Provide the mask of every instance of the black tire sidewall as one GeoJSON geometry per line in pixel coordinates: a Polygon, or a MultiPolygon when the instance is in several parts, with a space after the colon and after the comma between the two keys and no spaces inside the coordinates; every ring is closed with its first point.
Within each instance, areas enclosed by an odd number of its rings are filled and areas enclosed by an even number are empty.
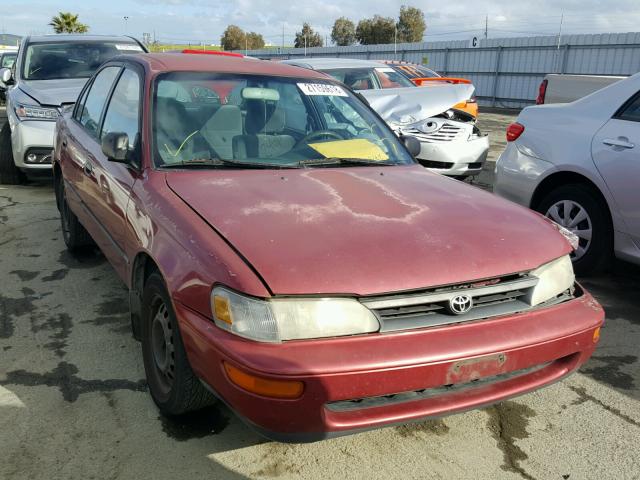
{"type": "Polygon", "coordinates": [[[573,262],[575,272],[580,275],[587,275],[599,272],[606,268],[610,262],[612,254],[613,240],[611,221],[606,203],[601,199],[600,195],[587,185],[571,184],[556,188],[544,197],[536,209],[544,215],[553,204],[563,200],[572,200],[581,205],[586,211],[591,220],[592,226],[592,239],[587,252],[578,260],[573,262]]]}
{"type": "Polygon", "coordinates": [[[25,176],[15,165],[13,156],[10,130],[8,120],[0,130],[0,184],[17,185],[24,183],[25,176]]]}
{"type": "Polygon", "coordinates": [[[188,401],[185,396],[189,390],[185,384],[190,380],[189,376],[193,376],[182,341],[178,323],[170,298],[163,280],[159,273],[155,272],[150,275],[145,283],[143,293],[141,315],[141,332],[144,368],[151,396],[161,412],[167,415],[178,415],[185,412],[188,401]],[[157,298],[163,302],[168,311],[174,337],[175,377],[169,391],[165,396],[157,380],[151,342],[151,328],[153,317],[156,312],[152,305],[157,298]]]}

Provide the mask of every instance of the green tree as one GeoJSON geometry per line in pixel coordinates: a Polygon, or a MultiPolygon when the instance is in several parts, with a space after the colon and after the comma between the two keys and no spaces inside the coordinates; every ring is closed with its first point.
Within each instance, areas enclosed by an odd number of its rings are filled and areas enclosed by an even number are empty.
{"type": "Polygon", "coordinates": [[[255,32],[251,32],[246,34],[247,46],[248,49],[260,49],[264,48],[265,44],[264,39],[262,35],[255,32]]]}
{"type": "Polygon", "coordinates": [[[322,38],[319,33],[315,32],[309,24],[305,22],[300,32],[296,32],[295,40],[294,44],[295,48],[312,47],[323,47],[323,42],[322,38]]]}
{"type": "Polygon", "coordinates": [[[79,15],[68,12],[59,12],[59,14],[53,17],[49,25],[53,27],[54,32],[58,34],[63,33],[86,33],[90,28],[85,24],[80,23],[78,20],[79,15]]]}
{"type": "Polygon", "coordinates": [[[354,44],[356,41],[356,28],[353,22],[345,17],[340,17],[335,21],[331,35],[332,41],[339,46],[346,46],[354,44]]]}
{"type": "Polygon", "coordinates": [[[221,38],[221,45],[224,50],[238,50],[245,49],[245,41],[246,35],[244,31],[239,27],[235,25],[229,25],[225,30],[221,38]]]}
{"type": "Polygon", "coordinates": [[[397,42],[418,42],[422,41],[426,28],[424,13],[418,8],[403,5],[400,10],[399,19],[397,27],[397,42]]]}
{"type": "Polygon", "coordinates": [[[395,38],[395,32],[396,24],[392,17],[383,17],[379,15],[375,15],[373,18],[360,20],[356,29],[356,37],[359,42],[364,45],[373,44],[386,44],[393,43],[395,38]]]}

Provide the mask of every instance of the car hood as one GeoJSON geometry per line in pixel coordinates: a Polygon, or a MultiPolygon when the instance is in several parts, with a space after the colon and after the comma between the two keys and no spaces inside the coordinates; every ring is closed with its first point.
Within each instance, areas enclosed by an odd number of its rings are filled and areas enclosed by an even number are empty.
{"type": "Polygon", "coordinates": [[[408,125],[441,114],[455,105],[472,98],[475,88],[472,84],[435,84],[421,87],[414,87],[367,90],[359,91],[367,100],[372,108],[388,123],[399,125],[408,125]]]}
{"type": "Polygon", "coordinates": [[[40,105],[53,106],[60,106],[64,104],[75,103],[83,87],[89,79],[85,78],[79,78],[77,79],[42,80],[20,81],[20,89],[25,93],[37,101],[40,105]]]}
{"type": "Polygon", "coordinates": [[[407,290],[472,281],[530,270],[570,252],[569,245],[553,226],[540,215],[464,183],[434,174],[417,165],[409,166],[284,170],[221,170],[165,173],[168,186],[218,232],[254,267],[274,294],[347,294],[364,295],[407,290]]]}

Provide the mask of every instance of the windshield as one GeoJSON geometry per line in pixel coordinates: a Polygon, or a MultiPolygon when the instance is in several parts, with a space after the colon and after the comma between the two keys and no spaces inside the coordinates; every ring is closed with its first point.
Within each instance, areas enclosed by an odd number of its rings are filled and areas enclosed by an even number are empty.
{"type": "Polygon", "coordinates": [[[413,83],[404,76],[390,67],[384,66],[379,67],[363,68],[330,69],[321,71],[326,73],[355,90],[363,90],[410,87],[416,87],[413,83]]]}
{"type": "Polygon", "coordinates": [[[0,67],[1,68],[11,68],[13,65],[16,58],[17,53],[6,53],[1,56],[0,67]]]}
{"type": "Polygon", "coordinates": [[[410,164],[413,160],[394,134],[375,114],[349,91],[329,81],[264,76],[177,72],[160,76],[155,85],[154,110],[155,164],[160,167],[183,166],[200,166],[222,168],[229,168],[233,165],[253,168],[281,168],[321,166],[325,164],[410,164]]]}
{"type": "Polygon", "coordinates": [[[138,44],[124,41],[125,42],[75,42],[30,44],[27,48],[23,64],[22,75],[25,80],[43,80],[77,78],[89,78],[101,64],[120,54],[142,52],[142,48],[138,44]]]}

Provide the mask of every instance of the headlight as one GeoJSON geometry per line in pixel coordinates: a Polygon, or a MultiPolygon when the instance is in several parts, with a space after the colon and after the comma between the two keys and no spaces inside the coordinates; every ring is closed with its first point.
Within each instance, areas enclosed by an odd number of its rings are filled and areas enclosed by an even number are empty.
{"type": "Polygon", "coordinates": [[[30,119],[47,120],[54,121],[58,118],[59,114],[58,109],[51,107],[44,107],[28,105],[18,104],[15,108],[15,112],[20,120],[30,119]]]}
{"type": "Polygon", "coordinates": [[[362,334],[379,331],[380,326],[378,320],[372,312],[354,299],[332,298],[279,299],[261,300],[239,294],[222,287],[216,287],[212,290],[211,301],[212,311],[215,322],[219,327],[235,334],[258,341],[269,342],[278,342],[286,340],[305,339],[362,334]]]}
{"type": "Polygon", "coordinates": [[[529,304],[533,306],[542,303],[555,297],[573,286],[575,279],[573,268],[570,257],[567,255],[545,264],[530,273],[539,279],[537,285],[531,289],[526,298],[529,304]]]}

